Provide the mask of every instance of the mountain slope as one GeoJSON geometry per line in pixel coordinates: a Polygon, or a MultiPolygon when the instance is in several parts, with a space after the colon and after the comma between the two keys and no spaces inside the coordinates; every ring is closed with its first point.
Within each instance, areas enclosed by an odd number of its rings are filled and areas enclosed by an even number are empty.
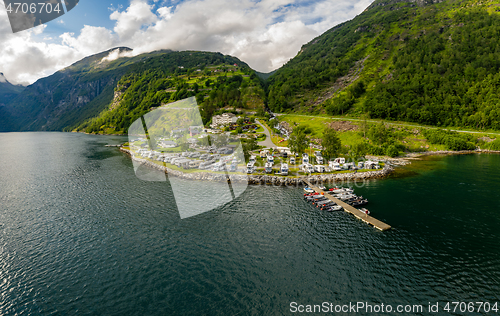
{"type": "Polygon", "coordinates": [[[98,116],[76,126],[74,130],[92,133],[125,133],[132,122],[147,112],[165,104],[190,97],[195,96],[198,103],[204,124],[209,123],[213,115],[220,112],[222,108],[226,110],[263,108],[265,95],[261,82],[253,70],[235,57],[225,56],[219,53],[195,52],[173,52],[172,53],[151,58],[144,62],[133,65],[127,74],[120,79],[115,89],[113,102],[98,116]]]}
{"type": "Polygon", "coordinates": [[[352,20],[335,27],[302,47],[298,55],[276,72],[270,79],[269,107],[274,111],[289,112],[293,111],[339,115],[347,113],[354,115],[366,112],[373,118],[379,118],[410,121],[439,126],[461,126],[500,129],[500,110],[498,97],[500,90],[500,1],[383,1],[377,0],[361,14],[352,20]]]}
{"type": "Polygon", "coordinates": [[[120,54],[131,50],[127,48],[118,48],[88,57],[48,77],[41,79],[29,86],[18,96],[6,105],[17,121],[18,130],[60,130],[66,125],[76,121],[85,119],[89,115],[95,115],[95,111],[102,110],[103,104],[95,104],[96,98],[101,95],[112,95],[113,86],[126,71],[129,65],[129,61],[121,60],[104,60],[114,51],[120,54]]]}
{"type": "Polygon", "coordinates": [[[117,48],[88,57],[46,78],[41,79],[26,88],[24,92],[8,102],[0,111],[2,131],[69,130],[85,131],[95,133],[124,133],[132,121],[152,108],[183,98],[196,95],[203,107],[205,120],[208,121],[213,113],[223,107],[244,107],[263,106],[265,96],[257,76],[247,65],[236,58],[218,53],[157,51],[132,57],[122,57],[131,50],[127,48],[117,48]],[[214,80],[213,84],[205,82],[209,78],[214,80]],[[198,87],[197,79],[204,86],[198,87]]]}
{"type": "Polygon", "coordinates": [[[12,115],[10,109],[5,106],[23,91],[25,87],[11,84],[5,77],[2,72],[0,74],[0,132],[4,132],[13,130],[17,129],[16,120],[12,115]]]}
{"type": "Polygon", "coordinates": [[[25,89],[25,87],[18,85],[14,85],[9,82],[1,72],[0,74],[0,106],[4,106],[8,103],[25,89]]]}

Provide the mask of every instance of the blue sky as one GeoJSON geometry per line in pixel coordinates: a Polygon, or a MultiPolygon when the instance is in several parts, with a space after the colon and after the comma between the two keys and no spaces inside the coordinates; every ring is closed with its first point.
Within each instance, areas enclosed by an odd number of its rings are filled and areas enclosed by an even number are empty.
{"type": "Polygon", "coordinates": [[[10,82],[28,84],[53,73],[87,56],[120,46],[133,48],[133,55],[159,49],[215,51],[236,56],[258,71],[268,72],[278,68],[297,54],[301,46],[337,24],[353,18],[371,4],[372,0],[203,0],[125,0],[113,1],[81,0],[76,7],[61,17],[44,25],[13,34],[3,4],[0,0],[0,69],[10,82]]]}

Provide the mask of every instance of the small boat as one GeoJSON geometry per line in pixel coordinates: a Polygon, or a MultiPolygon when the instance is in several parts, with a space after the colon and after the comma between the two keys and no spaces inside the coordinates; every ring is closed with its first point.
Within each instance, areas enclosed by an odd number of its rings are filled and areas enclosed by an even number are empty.
{"type": "Polygon", "coordinates": [[[368,209],[364,208],[362,208],[358,209],[362,212],[363,212],[368,215],[370,214],[370,211],[368,209]]]}
{"type": "Polygon", "coordinates": [[[343,209],[342,206],[338,205],[334,205],[332,206],[326,210],[330,212],[335,211],[341,211],[343,209]]]}
{"type": "Polygon", "coordinates": [[[315,192],[313,193],[306,193],[305,192],[304,197],[316,195],[319,195],[319,193],[315,192]]]}
{"type": "Polygon", "coordinates": [[[304,189],[305,192],[310,193],[314,193],[315,192],[312,188],[306,187],[304,189]]]}
{"type": "Polygon", "coordinates": [[[364,199],[360,199],[355,201],[354,201],[350,203],[353,206],[359,206],[366,205],[368,202],[368,200],[364,199]]]}
{"type": "Polygon", "coordinates": [[[325,186],[319,186],[318,188],[324,191],[327,190],[325,186]]]}

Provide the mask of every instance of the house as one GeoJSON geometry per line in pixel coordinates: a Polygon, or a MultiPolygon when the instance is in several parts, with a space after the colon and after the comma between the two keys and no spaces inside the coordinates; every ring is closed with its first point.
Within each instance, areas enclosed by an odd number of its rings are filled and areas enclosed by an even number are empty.
{"type": "Polygon", "coordinates": [[[210,126],[213,128],[217,128],[218,126],[225,125],[234,124],[237,122],[238,118],[237,116],[231,113],[224,113],[221,115],[217,115],[212,118],[212,123],[210,126]]]}
{"type": "Polygon", "coordinates": [[[202,133],[203,129],[203,126],[190,126],[189,129],[190,137],[194,137],[194,136],[199,134],[202,133]]]}

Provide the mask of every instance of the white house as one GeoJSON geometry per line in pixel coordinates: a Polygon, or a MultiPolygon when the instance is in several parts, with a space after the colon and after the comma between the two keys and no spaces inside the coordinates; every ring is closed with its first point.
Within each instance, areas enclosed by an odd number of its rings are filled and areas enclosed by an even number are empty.
{"type": "Polygon", "coordinates": [[[221,115],[217,115],[212,118],[212,124],[210,125],[212,128],[216,128],[219,126],[224,125],[233,124],[237,122],[238,118],[237,116],[231,113],[224,113],[221,115]]]}

